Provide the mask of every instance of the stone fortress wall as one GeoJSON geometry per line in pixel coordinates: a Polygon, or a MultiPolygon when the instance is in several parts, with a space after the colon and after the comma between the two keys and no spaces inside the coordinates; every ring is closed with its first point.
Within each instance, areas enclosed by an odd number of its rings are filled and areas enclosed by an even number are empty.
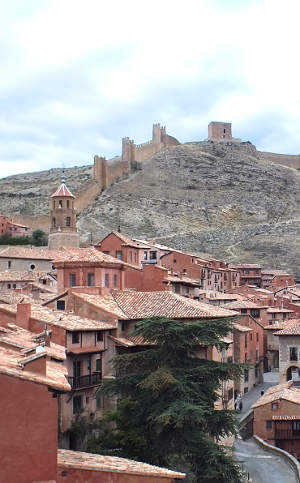
{"type": "MultiPolygon", "coordinates": [[[[211,122],[208,127],[208,140],[217,141],[226,141],[230,140],[235,141],[239,141],[241,140],[232,137],[232,127],[231,123],[217,122],[211,122]]],[[[300,154],[296,155],[291,155],[272,153],[267,152],[257,151],[258,155],[263,158],[274,163],[282,165],[299,170],[300,170],[300,154]]]]}

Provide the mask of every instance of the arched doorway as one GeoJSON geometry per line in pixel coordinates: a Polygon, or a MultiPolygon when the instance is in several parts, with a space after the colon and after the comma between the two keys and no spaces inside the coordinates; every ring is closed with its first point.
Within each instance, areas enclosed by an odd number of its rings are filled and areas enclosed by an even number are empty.
{"type": "Polygon", "coordinates": [[[286,379],[287,381],[292,380],[298,385],[300,385],[300,368],[297,366],[291,366],[287,369],[286,374],[286,379]]]}

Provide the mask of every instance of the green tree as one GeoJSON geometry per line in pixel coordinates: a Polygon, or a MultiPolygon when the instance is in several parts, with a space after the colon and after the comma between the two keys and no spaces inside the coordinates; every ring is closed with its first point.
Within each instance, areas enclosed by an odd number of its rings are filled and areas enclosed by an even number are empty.
{"type": "Polygon", "coordinates": [[[47,235],[46,234],[43,230],[38,228],[32,232],[31,241],[32,244],[36,246],[43,246],[47,245],[48,241],[47,235]]]}
{"type": "Polygon", "coordinates": [[[239,377],[243,369],[242,365],[216,362],[198,358],[199,345],[214,346],[221,350],[227,345],[221,340],[231,331],[231,319],[203,320],[186,323],[164,318],[151,318],[139,322],[133,334],[153,344],[145,350],[117,356],[114,362],[118,377],[105,383],[99,391],[103,396],[117,396],[120,400],[117,410],[106,414],[105,418],[98,426],[103,428],[100,437],[90,439],[89,450],[131,458],[187,472],[190,482],[236,483],[242,481],[242,474],[239,466],[224,447],[218,443],[219,438],[236,433],[236,423],[234,411],[214,409],[214,403],[218,400],[222,381],[239,377]],[[106,431],[108,422],[114,422],[111,431],[106,431]]]}

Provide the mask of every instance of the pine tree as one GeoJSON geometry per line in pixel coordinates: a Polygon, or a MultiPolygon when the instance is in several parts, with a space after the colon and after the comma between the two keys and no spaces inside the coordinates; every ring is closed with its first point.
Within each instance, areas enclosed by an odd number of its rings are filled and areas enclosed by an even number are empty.
{"type": "MultiPolygon", "coordinates": [[[[117,410],[106,414],[105,421],[114,421],[114,430],[103,429],[104,438],[92,441],[88,449],[143,461],[188,473],[190,482],[236,483],[242,481],[240,468],[226,449],[218,443],[219,438],[236,433],[236,424],[234,412],[226,409],[214,410],[214,403],[218,400],[222,381],[239,377],[243,369],[241,365],[229,363],[221,363],[198,358],[196,353],[200,346],[216,346],[220,351],[227,345],[221,340],[231,331],[232,321],[228,319],[204,320],[192,322],[184,322],[163,318],[151,318],[139,322],[133,335],[142,336],[145,341],[154,344],[141,351],[116,356],[114,363],[118,375],[116,379],[105,382],[99,393],[108,396],[117,396],[120,400],[117,410]]],[[[99,427],[106,428],[102,420],[99,427]]]]}

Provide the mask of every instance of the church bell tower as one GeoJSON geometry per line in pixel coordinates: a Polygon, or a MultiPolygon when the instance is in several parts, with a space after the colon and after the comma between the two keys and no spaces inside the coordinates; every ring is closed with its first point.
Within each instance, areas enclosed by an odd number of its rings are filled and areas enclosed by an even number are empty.
{"type": "Polygon", "coordinates": [[[56,250],[62,247],[79,247],[79,236],[76,225],[76,210],[74,205],[75,201],[75,197],[68,188],[65,183],[65,178],[63,173],[60,187],[51,195],[50,208],[50,231],[48,241],[48,248],[52,250],[56,250]]]}

